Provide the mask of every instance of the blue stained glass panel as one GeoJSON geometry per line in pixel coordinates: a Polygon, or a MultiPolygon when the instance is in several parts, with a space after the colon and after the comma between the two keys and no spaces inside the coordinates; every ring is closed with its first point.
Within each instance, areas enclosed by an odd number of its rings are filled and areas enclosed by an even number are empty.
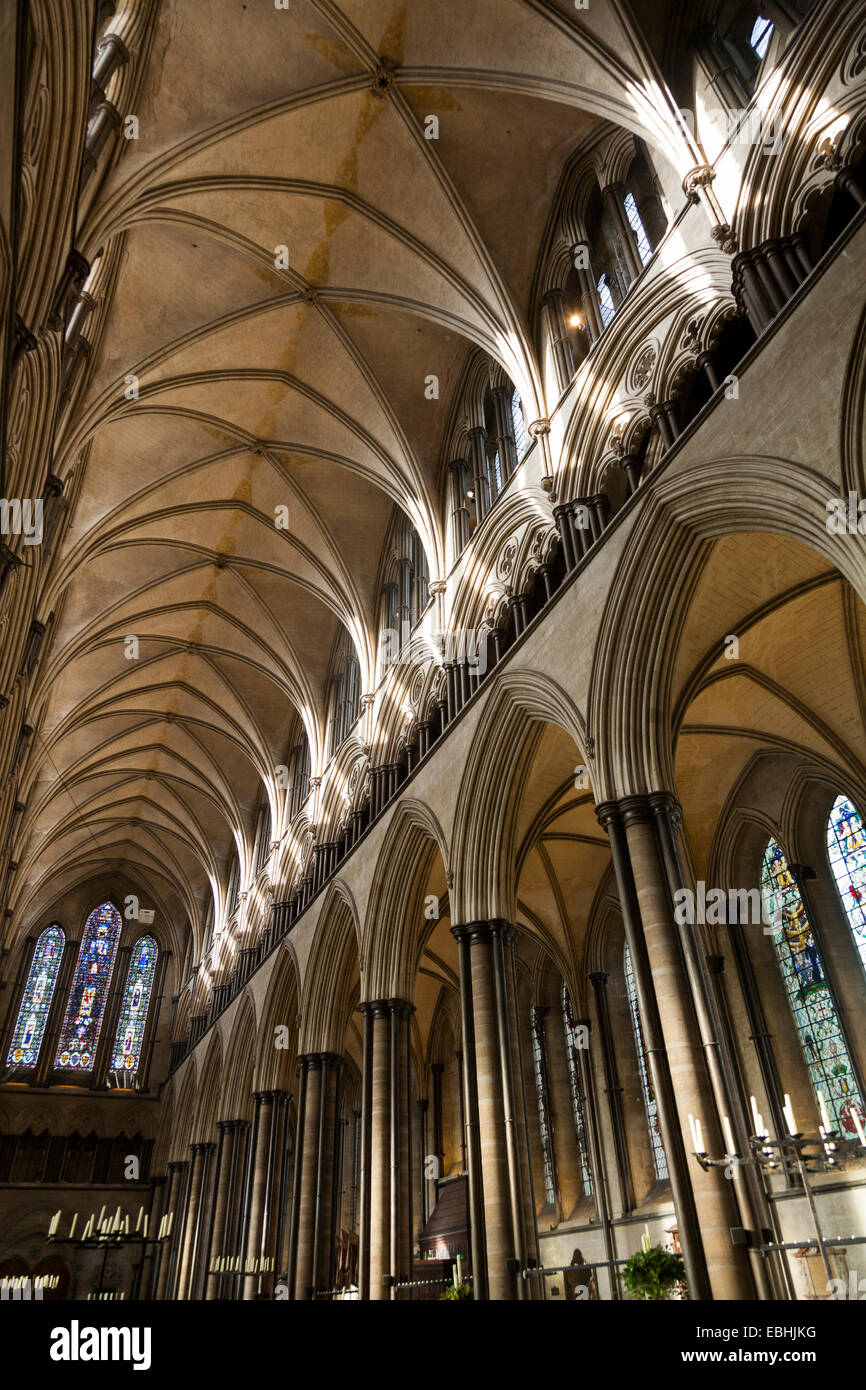
{"type": "Polygon", "coordinates": [[[7,1059],[7,1065],[19,1067],[36,1067],[52,1000],[65,941],[64,933],[58,925],[52,925],[42,932],[36,943],[33,958],[7,1059]]]}
{"type": "Polygon", "coordinates": [[[840,795],[831,811],[827,829],[827,844],[829,861],[861,960],[866,968],[866,838],[860,814],[846,797],[840,795]]]}
{"type": "Polygon", "coordinates": [[[110,902],[105,902],[91,913],[86,924],[55,1061],[57,1069],[68,1071],[88,1071],[92,1069],[122,924],[120,915],[110,902]]]}
{"type": "Polygon", "coordinates": [[[862,1121],[866,1117],[820,955],[799,889],[777,840],[770,838],[763,859],[762,887],[769,916],[774,928],[773,939],[786,991],[814,1090],[823,1094],[832,1128],[846,1135],[857,1135],[852,1113],[855,1106],[862,1121]]]}
{"type": "Polygon", "coordinates": [[[111,1069],[137,1071],[158,953],[157,945],[153,938],[148,936],[137,941],[133,949],[118,1026],[114,1042],[111,1069]]]}

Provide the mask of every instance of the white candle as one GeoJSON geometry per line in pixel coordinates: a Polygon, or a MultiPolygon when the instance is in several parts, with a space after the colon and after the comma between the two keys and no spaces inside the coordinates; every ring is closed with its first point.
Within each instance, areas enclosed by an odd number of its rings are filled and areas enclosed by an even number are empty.
{"type": "Polygon", "coordinates": [[[725,1140],[727,1147],[727,1156],[732,1157],[736,1155],[736,1149],[732,1132],[731,1124],[728,1116],[724,1115],[722,1121],[725,1140]]]}
{"type": "Polygon", "coordinates": [[[822,1091],[818,1089],[817,1093],[822,1123],[824,1130],[828,1131],[833,1127],[830,1122],[824,1096],[822,1091]]]}
{"type": "Polygon", "coordinates": [[[762,1115],[758,1112],[757,1119],[756,1137],[765,1138],[766,1134],[762,1115]]]}
{"type": "Polygon", "coordinates": [[[761,1118],[758,1110],[755,1096],[751,1094],[750,1099],[753,1121],[755,1128],[754,1132],[756,1136],[760,1136],[762,1131],[760,1122],[761,1118]]]}
{"type": "Polygon", "coordinates": [[[136,1222],[136,1232],[141,1228],[144,1212],[144,1208],[140,1206],[140,1208],[136,1222]]]}
{"type": "Polygon", "coordinates": [[[856,1105],[852,1105],[850,1110],[855,1126],[861,1146],[866,1147],[866,1134],[858,1111],[856,1105]]]}
{"type": "Polygon", "coordinates": [[[458,1254],[456,1258],[457,1276],[458,1281],[458,1285],[462,1283],[462,1260],[460,1255],[458,1254]]]}
{"type": "Polygon", "coordinates": [[[70,1227],[69,1235],[68,1239],[72,1240],[74,1235],[77,1223],[78,1215],[77,1211],[73,1215],[72,1221],[70,1227]]]}
{"type": "Polygon", "coordinates": [[[103,1205],[100,1211],[99,1216],[96,1223],[98,1227],[102,1227],[103,1220],[105,1215],[105,1205],[103,1205]]]}
{"type": "Polygon", "coordinates": [[[693,1148],[697,1153],[698,1149],[697,1134],[695,1126],[695,1120],[693,1114],[689,1113],[688,1119],[692,1140],[693,1148]]]}
{"type": "Polygon", "coordinates": [[[784,1096],[784,1104],[783,1113],[789,1128],[789,1132],[791,1136],[796,1135],[797,1131],[795,1119],[789,1095],[786,1093],[784,1096]]]}
{"type": "Polygon", "coordinates": [[[697,1143],[697,1150],[700,1154],[705,1152],[702,1137],[702,1131],[700,1119],[695,1120],[697,1143]]]}
{"type": "Polygon", "coordinates": [[[148,1223],[149,1217],[147,1214],[144,1216],[143,1227],[143,1235],[145,1239],[147,1239],[148,1233],[148,1223]]]}
{"type": "Polygon", "coordinates": [[[61,1212],[59,1208],[58,1210],[54,1215],[51,1220],[48,1233],[49,1237],[55,1235],[59,1221],[61,1212]]]}

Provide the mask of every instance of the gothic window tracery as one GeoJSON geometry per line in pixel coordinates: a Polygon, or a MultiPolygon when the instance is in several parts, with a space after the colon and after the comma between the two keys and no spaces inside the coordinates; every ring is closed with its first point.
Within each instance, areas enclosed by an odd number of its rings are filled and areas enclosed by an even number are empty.
{"type": "Polygon", "coordinates": [[[158,955],[157,943],[152,936],[145,936],[137,941],[133,947],[114,1044],[110,1069],[136,1072],[138,1068],[158,955]]]}
{"type": "Polygon", "coordinates": [[[857,1134],[852,1112],[855,1106],[861,1118],[865,1115],[854,1072],[819,949],[797,882],[777,841],[772,837],[768,842],[762,863],[762,889],[772,928],[772,938],[786,993],[816,1098],[822,1094],[833,1127],[848,1135],[857,1134]]]}
{"type": "Polygon", "coordinates": [[[531,1013],[534,1070],[543,1162],[543,1173],[546,1203],[554,1206],[556,1199],[556,1191],[553,1149],[553,1132],[548,1084],[544,1031],[544,1010],[533,1005],[531,1013]]]}
{"type": "Polygon", "coordinates": [[[37,939],[7,1059],[7,1065],[25,1068],[36,1067],[52,1001],[66,937],[59,925],[54,924],[43,931],[37,939]]]}
{"type": "Polygon", "coordinates": [[[566,1054],[581,1175],[585,1196],[591,1196],[593,1189],[589,1161],[589,1155],[586,1101],[581,1078],[578,1035],[571,1002],[567,987],[563,980],[562,993],[562,1009],[566,1054]]]}
{"type": "Polygon", "coordinates": [[[866,836],[860,814],[847,797],[839,796],[832,807],[827,826],[827,841],[828,857],[837,887],[862,964],[866,967],[866,836]]]}
{"type": "Polygon", "coordinates": [[[93,1067],[122,925],[120,914],[112,904],[106,901],[94,910],[87,919],[56,1055],[55,1065],[59,1070],[88,1072],[93,1067]]]}
{"type": "Polygon", "coordinates": [[[646,1049],[639,1009],[636,986],[629,948],[626,942],[624,949],[624,972],[629,1009],[637,1057],[643,1102],[647,1120],[654,1167],[657,1179],[668,1180],[669,1173],[658,1116],[658,1106],[648,1069],[646,1049]]]}

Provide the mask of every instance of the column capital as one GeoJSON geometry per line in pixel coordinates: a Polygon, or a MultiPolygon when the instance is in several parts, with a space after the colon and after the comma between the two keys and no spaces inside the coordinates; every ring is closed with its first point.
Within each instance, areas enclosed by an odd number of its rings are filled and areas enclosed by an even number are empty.
{"type": "Polygon", "coordinates": [[[300,1054],[297,1060],[300,1068],[308,1070],[315,1070],[338,1069],[343,1063],[343,1055],[333,1052],[321,1051],[300,1054]]]}
{"type": "Polygon", "coordinates": [[[609,977],[608,973],[604,971],[597,971],[589,974],[588,978],[593,985],[598,990],[604,988],[609,977]]]}
{"type": "Polygon", "coordinates": [[[377,1000],[365,1001],[359,1005],[359,1011],[372,1013],[374,1017],[381,1017],[393,1013],[397,1013],[404,1017],[410,1017],[415,1011],[415,1005],[410,1001],[397,998],[383,998],[377,1000]]]}
{"type": "Polygon", "coordinates": [[[462,924],[458,924],[451,927],[452,934],[458,942],[465,940],[471,944],[482,941],[491,941],[495,935],[501,935],[507,943],[511,943],[517,934],[517,929],[505,919],[484,919],[462,924]]]}
{"type": "Polygon", "coordinates": [[[193,1155],[197,1155],[204,1154],[209,1152],[213,1153],[216,1149],[216,1143],[213,1141],[198,1141],[189,1145],[193,1155]]]}

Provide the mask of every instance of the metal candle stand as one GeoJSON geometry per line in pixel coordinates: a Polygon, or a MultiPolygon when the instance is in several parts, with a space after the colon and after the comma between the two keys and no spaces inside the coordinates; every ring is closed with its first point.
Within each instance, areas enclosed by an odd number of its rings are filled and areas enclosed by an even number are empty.
{"type": "MultiPolygon", "coordinates": [[[[794,1129],[790,1100],[785,1096],[785,1115],[792,1133],[772,1140],[766,1132],[749,1136],[750,1155],[742,1157],[735,1152],[729,1121],[724,1117],[723,1130],[731,1151],[720,1158],[710,1157],[700,1146],[701,1134],[700,1125],[689,1117],[695,1147],[694,1156],[702,1169],[753,1166],[771,1174],[798,1175],[812,1216],[818,1248],[829,1280],[834,1278],[827,1252],[827,1245],[844,1243],[834,1238],[827,1242],[822,1232],[810,1178],[812,1174],[844,1171],[843,1159],[847,1157],[866,1158],[866,1145],[862,1134],[857,1138],[844,1138],[835,1130],[821,1125],[819,1138],[812,1138],[794,1129]]],[[[797,1249],[815,1243],[810,1240],[797,1244],[797,1249]]],[[[752,1097],[753,1116],[759,1119],[752,1097]]],[[[823,1118],[828,1119],[822,1104],[823,1118]]],[[[791,1248],[788,1241],[784,1248],[791,1248]]]]}
{"type": "Polygon", "coordinates": [[[57,1234],[60,1212],[53,1217],[46,1240],[46,1244],[70,1244],[81,1250],[90,1249],[103,1249],[103,1257],[97,1289],[89,1294],[89,1298],[115,1297],[115,1291],[102,1288],[109,1251],[127,1245],[141,1246],[141,1257],[136,1267],[131,1300],[136,1300],[139,1296],[144,1264],[150,1246],[154,1250],[171,1238],[174,1212],[163,1216],[157,1233],[154,1237],[147,1234],[148,1218],[141,1208],[135,1230],[130,1232],[128,1214],[121,1220],[119,1207],[112,1223],[102,1214],[106,1210],[103,1206],[99,1221],[92,1214],[81,1236],[76,1238],[77,1212],[73,1217],[69,1233],[65,1238],[57,1234]]]}

